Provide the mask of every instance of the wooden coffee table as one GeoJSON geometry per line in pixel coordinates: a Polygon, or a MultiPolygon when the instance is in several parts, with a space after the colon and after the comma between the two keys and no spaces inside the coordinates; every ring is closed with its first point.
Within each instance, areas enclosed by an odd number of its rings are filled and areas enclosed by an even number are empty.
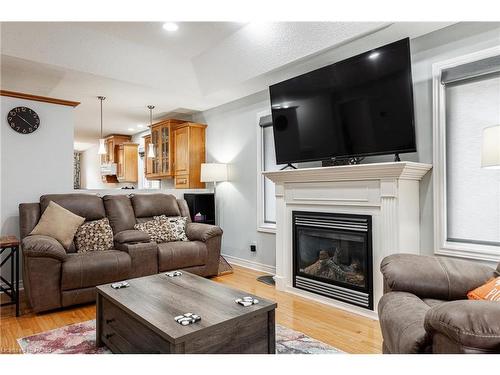
{"type": "Polygon", "coordinates": [[[128,288],[114,289],[109,284],[97,286],[97,329],[96,340],[97,346],[105,345],[114,353],[275,353],[275,313],[276,303],[225,286],[182,270],[182,276],[168,277],[164,273],[130,280],[128,288]],[[180,325],[173,318],[188,312],[201,316],[201,321],[185,326],[180,325]],[[252,296],[260,300],[258,304],[246,307],[237,304],[233,301],[244,296],[252,296]]]}

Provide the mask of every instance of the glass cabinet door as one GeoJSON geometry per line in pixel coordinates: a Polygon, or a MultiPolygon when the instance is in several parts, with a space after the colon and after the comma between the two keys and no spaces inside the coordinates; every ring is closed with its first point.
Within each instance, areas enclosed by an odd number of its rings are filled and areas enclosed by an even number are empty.
{"type": "Polygon", "coordinates": [[[161,128],[161,159],[162,167],[161,169],[163,174],[168,174],[169,170],[169,157],[168,153],[169,149],[169,134],[170,128],[169,126],[165,126],[161,128]]]}

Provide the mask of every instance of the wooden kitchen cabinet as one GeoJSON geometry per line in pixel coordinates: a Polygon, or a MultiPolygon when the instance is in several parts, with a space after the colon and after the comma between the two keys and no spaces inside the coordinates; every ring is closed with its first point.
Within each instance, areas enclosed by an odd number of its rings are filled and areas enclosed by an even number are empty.
{"type": "Polygon", "coordinates": [[[176,126],[183,123],[184,121],[172,119],[168,119],[154,124],[150,126],[151,134],[144,137],[145,141],[145,174],[147,179],[162,179],[169,178],[174,176],[172,168],[173,154],[172,129],[176,126]],[[155,156],[152,158],[148,157],[149,144],[153,144],[155,156]]]}
{"type": "Polygon", "coordinates": [[[105,144],[106,154],[101,155],[101,164],[116,164],[116,175],[103,175],[102,178],[103,182],[127,182],[134,183],[138,182],[138,144],[130,142],[132,137],[130,135],[113,134],[105,137],[105,144]]]}
{"type": "Polygon", "coordinates": [[[131,136],[127,135],[116,134],[112,134],[105,138],[105,144],[106,154],[101,155],[101,164],[116,163],[116,148],[121,144],[125,142],[131,142],[131,136]]]}
{"type": "Polygon", "coordinates": [[[162,121],[151,126],[151,134],[144,137],[145,149],[144,147],[145,159],[145,175],[147,179],[158,179],[175,178],[175,188],[204,188],[205,184],[200,181],[200,177],[201,163],[205,163],[205,131],[206,125],[189,122],[181,120],[170,119],[162,121]],[[150,143],[154,145],[154,152],[155,156],[153,158],[147,157],[150,143]]]}
{"type": "Polygon", "coordinates": [[[116,152],[117,164],[117,178],[119,182],[138,182],[138,144],[134,143],[127,142],[120,144],[117,148],[116,152]]]}
{"type": "Polygon", "coordinates": [[[187,122],[175,127],[173,134],[174,144],[174,167],[175,187],[188,189],[201,188],[205,188],[205,183],[200,181],[201,164],[205,162],[205,131],[206,125],[195,123],[187,122]]]}

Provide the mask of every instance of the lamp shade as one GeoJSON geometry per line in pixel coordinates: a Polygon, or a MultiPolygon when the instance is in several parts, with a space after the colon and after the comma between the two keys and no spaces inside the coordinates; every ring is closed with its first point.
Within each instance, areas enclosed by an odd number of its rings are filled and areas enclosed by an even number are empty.
{"type": "Polygon", "coordinates": [[[228,168],[227,164],[219,163],[203,163],[201,166],[201,182],[216,182],[227,181],[228,177],[228,168]]]}
{"type": "Polygon", "coordinates": [[[155,156],[154,145],[151,143],[149,143],[148,146],[147,157],[150,158],[154,158],[155,156]]]}
{"type": "Polygon", "coordinates": [[[483,130],[482,149],[482,159],[481,166],[484,168],[489,168],[500,169],[500,124],[495,126],[488,127],[483,130]]]}
{"type": "Polygon", "coordinates": [[[101,138],[100,140],[99,138],[99,142],[98,155],[103,155],[107,153],[106,151],[105,144],[105,139],[101,138]]]}

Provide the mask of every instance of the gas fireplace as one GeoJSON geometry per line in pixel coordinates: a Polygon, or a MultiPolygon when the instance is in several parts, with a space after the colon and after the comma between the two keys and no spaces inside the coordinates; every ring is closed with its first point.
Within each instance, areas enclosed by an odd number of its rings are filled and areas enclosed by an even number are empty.
{"type": "Polygon", "coordinates": [[[313,212],[293,211],[293,283],[294,287],[369,309],[373,309],[371,217],[367,215],[341,214],[313,212]]]}

